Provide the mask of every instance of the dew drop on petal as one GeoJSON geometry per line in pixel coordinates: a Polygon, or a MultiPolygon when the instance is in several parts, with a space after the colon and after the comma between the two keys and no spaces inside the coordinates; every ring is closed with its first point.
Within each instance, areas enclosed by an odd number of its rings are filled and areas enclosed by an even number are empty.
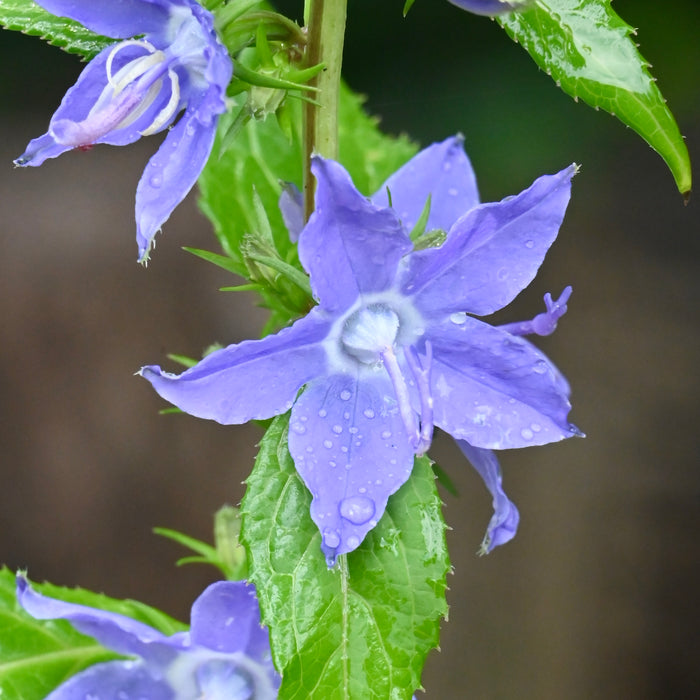
{"type": "Polygon", "coordinates": [[[342,426],[338,424],[337,424],[333,426],[332,429],[335,434],[341,434],[343,430],[342,426]]]}
{"type": "Polygon", "coordinates": [[[320,409],[318,412],[318,416],[322,418],[325,418],[327,415],[327,411],[324,409],[320,409]]]}
{"type": "Polygon", "coordinates": [[[547,364],[544,360],[540,360],[533,366],[533,371],[538,374],[545,374],[547,370],[547,364]]]}
{"type": "Polygon", "coordinates": [[[330,548],[337,548],[340,543],[340,537],[338,531],[328,529],[324,531],[323,540],[325,545],[330,548]]]}
{"type": "Polygon", "coordinates": [[[346,542],[349,549],[352,550],[359,546],[360,542],[359,538],[354,535],[352,535],[347,538],[346,542]]]}
{"type": "Polygon", "coordinates": [[[333,445],[332,441],[330,440],[324,440],[323,445],[326,449],[331,449],[333,445]]]}
{"type": "Polygon", "coordinates": [[[454,197],[458,195],[458,190],[455,188],[450,188],[449,187],[448,192],[449,195],[454,197]]]}
{"type": "Polygon", "coordinates": [[[160,175],[152,175],[149,181],[151,186],[155,188],[159,188],[162,184],[162,176],[160,175]]]}
{"type": "Polygon", "coordinates": [[[339,507],[340,515],[350,522],[356,525],[361,525],[367,522],[374,516],[376,508],[374,502],[368,496],[351,496],[342,500],[339,507]]]}
{"type": "Polygon", "coordinates": [[[532,431],[536,433],[540,432],[542,428],[541,425],[537,424],[538,423],[534,423],[530,425],[532,431]]]}
{"type": "Polygon", "coordinates": [[[390,438],[392,434],[391,431],[387,430],[386,430],[381,433],[382,440],[383,439],[388,439],[390,438]]]}
{"type": "Polygon", "coordinates": [[[340,396],[341,400],[346,401],[350,399],[352,394],[351,393],[351,392],[347,390],[344,390],[340,392],[340,396]]]}
{"type": "Polygon", "coordinates": [[[527,428],[525,428],[521,430],[521,436],[526,440],[531,440],[533,437],[533,431],[527,428]]]}
{"type": "Polygon", "coordinates": [[[457,325],[462,325],[466,323],[466,313],[462,312],[458,312],[451,314],[449,318],[451,322],[457,325]]]}
{"type": "Polygon", "coordinates": [[[370,408],[363,410],[363,414],[366,418],[370,419],[374,418],[375,414],[374,410],[370,408]]]}
{"type": "Polygon", "coordinates": [[[358,433],[358,428],[355,426],[351,426],[349,429],[349,433],[354,435],[358,433]]]}
{"type": "Polygon", "coordinates": [[[297,434],[302,435],[306,432],[306,427],[300,423],[296,422],[292,424],[291,428],[293,432],[297,434]]]}
{"type": "Polygon", "coordinates": [[[535,248],[534,247],[534,241],[530,240],[527,240],[525,243],[525,247],[529,249],[535,248]]]}

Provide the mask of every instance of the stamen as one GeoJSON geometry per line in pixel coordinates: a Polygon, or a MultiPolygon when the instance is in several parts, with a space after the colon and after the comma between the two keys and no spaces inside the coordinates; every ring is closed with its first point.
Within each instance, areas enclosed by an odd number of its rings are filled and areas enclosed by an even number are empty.
{"type": "Polygon", "coordinates": [[[114,128],[115,130],[127,127],[139,118],[150,108],[162,89],[163,81],[159,79],[151,85],[146,94],[139,103],[136,108],[131,111],[126,118],[117,124],[114,128]]]}
{"type": "Polygon", "coordinates": [[[537,315],[529,321],[518,322],[497,326],[501,329],[518,336],[532,334],[536,334],[542,336],[550,335],[556,329],[558,320],[567,312],[567,304],[572,292],[572,286],[567,286],[556,301],[553,301],[550,293],[546,293],[544,297],[546,311],[537,315]]]}
{"type": "Polygon", "coordinates": [[[415,379],[419,394],[421,404],[420,419],[421,428],[419,438],[415,447],[416,453],[420,456],[426,453],[431,445],[434,425],[433,420],[433,398],[431,392],[432,344],[427,340],[426,345],[426,367],[424,368],[414,347],[410,346],[406,348],[405,355],[407,363],[415,379]]]}
{"type": "Polygon", "coordinates": [[[168,69],[168,76],[171,82],[171,95],[168,104],[159,113],[149,127],[140,132],[143,137],[157,132],[170,122],[177,111],[179,106],[180,98],[179,79],[177,74],[172,69],[168,69]]]}
{"type": "Polygon", "coordinates": [[[399,366],[396,356],[392,347],[388,347],[380,354],[393,385],[396,395],[400,413],[402,419],[407,432],[409,443],[414,450],[421,445],[421,436],[415,412],[411,404],[408,386],[399,366]]]}
{"type": "Polygon", "coordinates": [[[115,98],[130,84],[143,76],[153,67],[163,63],[165,59],[165,55],[161,50],[154,53],[150,54],[135,59],[124,66],[113,76],[108,80],[113,89],[115,98]]]}
{"type": "Polygon", "coordinates": [[[114,58],[119,51],[128,46],[136,46],[146,48],[150,54],[155,54],[158,50],[149,42],[145,40],[137,40],[131,39],[129,40],[125,40],[117,44],[113,49],[108,56],[106,64],[106,71],[109,83],[113,84],[112,66],[114,58]]]}

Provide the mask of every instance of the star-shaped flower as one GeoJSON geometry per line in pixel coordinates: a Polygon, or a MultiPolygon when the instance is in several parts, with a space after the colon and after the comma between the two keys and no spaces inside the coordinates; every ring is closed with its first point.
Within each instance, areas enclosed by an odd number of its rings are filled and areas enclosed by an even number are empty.
{"type": "Polygon", "coordinates": [[[94,638],[107,648],[135,659],[109,661],[93,665],[73,676],[53,691],[45,700],[84,700],[91,697],[106,700],[197,700],[204,698],[215,700],[274,700],[281,680],[272,663],[267,630],[261,627],[259,610],[254,585],[243,582],[222,581],[209,586],[192,605],[190,631],[167,636],[152,627],[120,614],[54,599],[33,591],[24,575],[17,574],[17,597],[21,606],[36,619],[66,619],[79,631],[94,638]]]}
{"type": "MultiPolygon", "coordinates": [[[[389,498],[409,477],[415,455],[428,451],[434,425],[475,448],[489,450],[547,444],[579,433],[568,421],[568,385],[545,355],[519,336],[474,318],[501,309],[530,283],[558,232],[568,202],[575,166],[539,179],[523,193],[497,203],[479,204],[474,174],[458,137],[426,148],[392,176],[371,199],[358,193],[346,171],[336,162],[317,157],[311,166],[318,182],[315,211],[299,236],[299,255],[319,304],[290,327],[258,341],[248,341],[216,351],[177,377],[151,365],[140,370],[161,396],[190,414],[231,425],[274,416],[291,409],[289,449],[299,473],[313,496],[310,514],[322,533],[322,548],[331,566],[337,555],[355,550],[381,517],[389,498]],[[415,250],[409,234],[431,198],[426,230],[447,231],[443,245],[415,250]]],[[[480,470],[496,497],[501,477],[485,466],[480,470]]]]}
{"type": "Polygon", "coordinates": [[[184,113],[147,165],[137,188],[135,207],[139,261],[146,261],[156,233],[195,183],[211,151],[219,115],[226,110],[225,93],[232,74],[232,62],[214,30],[212,15],[194,0],[37,0],[38,4],[53,14],[76,20],[94,32],[116,39],[126,39],[104,49],[87,65],[51,119],[47,133],[30,142],[24,154],[14,162],[20,166],[36,166],[71,149],[84,149],[96,144],[127,145],[146,135],[158,133],[171,125],[184,108],[184,113]]]}

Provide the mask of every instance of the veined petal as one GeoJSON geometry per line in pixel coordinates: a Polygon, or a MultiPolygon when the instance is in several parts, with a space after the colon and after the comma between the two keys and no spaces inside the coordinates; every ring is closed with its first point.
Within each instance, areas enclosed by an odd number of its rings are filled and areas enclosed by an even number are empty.
{"type": "Polygon", "coordinates": [[[150,700],[173,700],[173,689],[164,681],[153,677],[141,661],[120,661],[116,660],[93,665],[73,676],[59,686],[47,696],[45,700],[74,700],[88,698],[99,698],[99,700],[139,700],[144,697],[150,700]]]}
{"type": "Polygon", "coordinates": [[[558,372],[545,355],[527,341],[465,315],[454,315],[453,319],[428,328],[424,337],[432,342],[433,350],[432,376],[434,405],[434,424],[458,439],[464,439],[478,448],[503,449],[545,444],[581,434],[567,419],[570,405],[558,372]]]}
{"type": "Polygon", "coordinates": [[[147,260],[154,237],[176,207],[184,198],[195,183],[208,158],[212,148],[216,129],[216,123],[205,126],[198,119],[196,108],[190,106],[175,127],[170,131],[157,152],[149,161],[139,182],[136,194],[136,202],[137,242],[139,250],[139,261],[147,260]]]}
{"type": "Polygon", "coordinates": [[[457,6],[470,12],[481,15],[491,16],[519,10],[524,10],[533,3],[533,0],[447,0],[457,6]]]}
{"type": "Polygon", "coordinates": [[[293,407],[289,433],[289,448],[297,470],[313,497],[311,516],[322,534],[322,549],[331,567],[338,555],[355,550],[383,515],[389,497],[407,480],[413,466],[414,453],[409,444],[389,378],[381,371],[376,376],[360,380],[347,374],[314,381],[306,388],[293,407]]]}
{"type": "Polygon", "coordinates": [[[323,308],[333,311],[341,311],[350,307],[361,294],[385,290],[393,284],[400,258],[412,249],[411,243],[392,210],[376,208],[366,197],[358,192],[344,168],[334,161],[315,156],[311,168],[317,179],[316,208],[299,238],[299,257],[309,274],[313,292],[323,308]]]}
{"type": "Polygon", "coordinates": [[[519,513],[517,508],[506,495],[502,486],[502,473],[497,457],[493,451],[474,447],[464,440],[456,440],[457,445],[482,478],[493,498],[494,513],[489,523],[480,551],[484,554],[489,553],[497,546],[504,544],[512,539],[516,534],[519,522],[519,513]]]}
{"type": "Polygon", "coordinates": [[[547,252],[557,235],[569,200],[571,180],[577,168],[573,165],[556,174],[538,178],[529,188],[518,195],[495,203],[479,205],[456,222],[442,246],[415,252],[410,256],[408,269],[403,278],[402,289],[405,294],[414,296],[417,308],[433,316],[463,311],[479,315],[489,314],[508,304],[533,279],[547,252]]]}
{"type": "Polygon", "coordinates": [[[430,195],[431,201],[430,213],[425,230],[441,229],[447,232],[458,219],[480,202],[475,176],[470,162],[463,148],[463,137],[456,136],[428,147],[420,152],[389,178],[371,198],[373,203],[381,207],[389,207],[388,189],[391,196],[391,205],[398,215],[407,231],[411,231],[419,218],[430,195]]]}
{"type": "Polygon", "coordinates": [[[252,419],[264,419],[282,413],[290,408],[300,387],[326,371],[326,354],[321,343],[328,333],[330,323],[317,308],[292,326],[260,340],[247,341],[213,352],[193,367],[178,375],[166,373],[156,366],[144,367],[139,373],[149,380],[159,395],[184,411],[194,416],[211,419],[223,424],[240,424],[252,419]]]}
{"type": "Polygon", "coordinates": [[[66,619],[79,631],[93,637],[106,647],[121,654],[136,655],[156,664],[165,665],[177,654],[178,649],[183,648],[183,643],[176,638],[168,638],[160,632],[145,624],[120,614],[50,598],[34,591],[24,576],[17,574],[17,599],[21,606],[36,619],[66,619]]]}
{"type": "Polygon", "coordinates": [[[113,38],[126,38],[161,30],[168,21],[170,6],[182,3],[166,0],[36,0],[37,4],[56,16],[73,19],[96,33],[113,38]]]}

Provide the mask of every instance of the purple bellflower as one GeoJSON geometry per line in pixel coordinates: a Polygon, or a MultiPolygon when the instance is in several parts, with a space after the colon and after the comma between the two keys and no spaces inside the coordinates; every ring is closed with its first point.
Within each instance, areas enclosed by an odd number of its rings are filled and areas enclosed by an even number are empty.
{"type": "Polygon", "coordinates": [[[520,194],[496,203],[480,204],[474,174],[459,137],[426,148],[395,173],[371,199],[362,196],[340,164],[316,156],[311,167],[317,179],[316,209],[299,236],[299,255],[319,304],[291,326],[261,340],[247,341],[216,351],[180,375],[168,374],[155,365],[140,370],[161,396],[188,413],[231,425],[291,412],[288,446],[298,472],[313,496],[311,515],[322,535],[322,547],[330,567],[338,555],[355,550],[384,513],[388,498],[409,478],[415,455],[427,452],[435,425],[461,442],[493,494],[497,512],[484,548],[506,541],[507,530],[517,527],[517,512],[502,492],[498,463],[486,453],[491,450],[539,445],[580,434],[567,420],[569,387],[547,357],[519,335],[554,325],[566,306],[553,302],[544,314],[511,330],[491,326],[473,316],[491,314],[509,303],[534,277],[563,220],[576,165],[540,179],[520,194]],[[430,197],[427,231],[440,229],[448,233],[442,246],[415,250],[409,235],[430,197]]]}
{"type": "Polygon", "coordinates": [[[183,109],[183,114],[147,165],[137,188],[135,209],[139,261],[146,262],[156,233],[193,186],[206,162],[212,147],[219,115],[226,110],[225,92],[232,75],[232,62],[214,30],[212,15],[194,0],[37,0],[38,4],[53,14],[76,20],[93,31],[121,41],[104,49],[87,65],[52,117],[47,133],[31,141],[24,154],[14,161],[17,166],[36,166],[71,149],[85,149],[99,143],[122,146],[169,128],[183,109]]]}
{"type": "Polygon", "coordinates": [[[107,700],[195,700],[203,698],[214,700],[274,700],[281,680],[272,663],[267,630],[262,627],[254,585],[243,582],[220,581],[209,586],[192,605],[190,631],[167,636],[146,624],[116,613],[50,598],[35,592],[21,573],[17,575],[17,595],[20,605],[36,619],[66,619],[77,630],[94,638],[106,648],[136,659],[107,661],[93,665],[73,676],[50,693],[46,700],[84,700],[89,697],[107,700]]]}
{"type": "Polygon", "coordinates": [[[492,16],[526,9],[533,4],[534,0],[448,0],[453,4],[470,12],[481,15],[492,16]]]}

